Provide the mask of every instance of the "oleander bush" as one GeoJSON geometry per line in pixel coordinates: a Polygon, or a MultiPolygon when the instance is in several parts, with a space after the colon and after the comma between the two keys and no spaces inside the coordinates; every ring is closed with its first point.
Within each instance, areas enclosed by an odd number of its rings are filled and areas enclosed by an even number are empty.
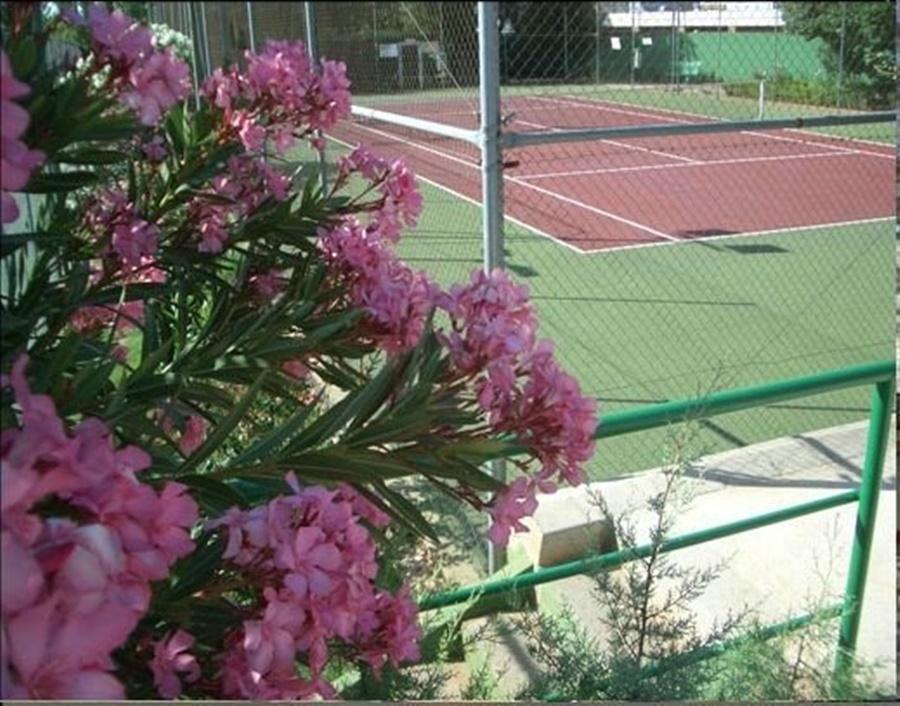
{"type": "Polygon", "coordinates": [[[9,2],[0,7],[2,111],[2,221],[0,291],[2,310],[2,633],[2,697],[19,699],[218,698],[331,698],[360,691],[338,677],[352,667],[364,682],[419,659],[422,635],[414,595],[396,557],[382,549],[406,536],[437,537],[404,483],[412,479],[491,517],[490,539],[502,545],[535,508],[535,493],[582,481],[592,450],[597,408],[555,361],[551,343],[541,340],[527,292],[501,272],[474,272],[470,281],[445,291],[396,256],[395,242],[415,224],[423,206],[412,170],[360,146],[344,156],[324,189],[315,173],[283,170],[280,156],[303,141],[322,151],[330,128],[350,111],[350,81],[339,61],[311,62],[302,43],[271,42],[233,67],[218,69],[195,93],[185,52],[119,10],[92,3],[81,13],[42,3],[9,2]],[[514,480],[507,486],[482,470],[486,460],[513,453],[514,480]]]}

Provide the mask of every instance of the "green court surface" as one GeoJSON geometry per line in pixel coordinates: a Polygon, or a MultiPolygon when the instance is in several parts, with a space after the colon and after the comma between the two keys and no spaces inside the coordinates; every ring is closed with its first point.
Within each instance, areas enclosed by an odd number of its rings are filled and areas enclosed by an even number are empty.
{"type": "MultiPolygon", "coordinates": [[[[652,248],[579,254],[507,221],[506,228],[506,267],[519,281],[527,284],[539,314],[540,335],[554,340],[561,361],[579,380],[584,390],[600,398],[602,410],[608,411],[814,372],[893,355],[893,224],[882,222],[753,237],[679,243],[652,248]]],[[[818,396],[793,403],[721,416],[698,427],[688,454],[720,451],[763,440],[863,419],[867,415],[868,389],[859,389],[818,396]]],[[[480,209],[430,184],[421,184],[426,206],[418,227],[403,238],[398,251],[411,266],[428,271],[444,285],[463,280],[481,263],[480,209]]],[[[596,479],[660,465],[670,450],[672,433],[661,430],[601,441],[590,470],[596,479]]]]}

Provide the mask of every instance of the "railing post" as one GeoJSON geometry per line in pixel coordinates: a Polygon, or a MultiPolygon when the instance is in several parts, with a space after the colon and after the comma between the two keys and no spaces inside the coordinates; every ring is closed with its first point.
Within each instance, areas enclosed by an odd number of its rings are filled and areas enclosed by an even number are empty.
{"type": "MultiPolygon", "coordinates": [[[[494,268],[503,268],[503,215],[502,204],[503,178],[501,162],[500,123],[500,98],[498,2],[478,2],[478,13],[480,100],[481,166],[483,205],[483,269],[489,274],[494,268]]],[[[493,573],[505,565],[505,552],[488,541],[488,572],[493,573]]],[[[501,459],[491,461],[491,473],[500,480],[505,481],[505,462],[501,459]]]]}
{"type": "Polygon", "coordinates": [[[876,383],[872,396],[869,428],[852,549],[844,598],[832,685],[832,696],[839,699],[845,692],[852,672],[873,538],[891,415],[891,409],[896,381],[892,378],[876,383]]]}

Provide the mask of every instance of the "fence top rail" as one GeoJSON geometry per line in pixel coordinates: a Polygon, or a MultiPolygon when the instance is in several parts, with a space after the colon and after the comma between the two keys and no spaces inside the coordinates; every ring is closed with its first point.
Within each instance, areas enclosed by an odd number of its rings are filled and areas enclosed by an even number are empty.
{"type": "MultiPolygon", "coordinates": [[[[890,380],[895,376],[895,362],[889,359],[861,364],[805,376],[769,382],[763,384],[711,393],[702,397],[664,402],[606,414],[602,417],[595,433],[595,438],[608,438],[625,434],[718,415],[848,388],[890,380]]],[[[516,456],[524,452],[524,448],[513,444],[506,448],[505,456],[516,456]]]]}
{"type": "Polygon", "coordinates": [[[504,148],[521,147],[530,145],[599,140],[614,138],[645,137],[786,129],[796,129],[890,122],[895,121],[897,117],[896,111],[879,111],[846,115],[832,115],[771,119],[737,120],[634,125],[630,126],[555,130],[543,130],[531,132],[505,132],[502,137],[504,148]]]}

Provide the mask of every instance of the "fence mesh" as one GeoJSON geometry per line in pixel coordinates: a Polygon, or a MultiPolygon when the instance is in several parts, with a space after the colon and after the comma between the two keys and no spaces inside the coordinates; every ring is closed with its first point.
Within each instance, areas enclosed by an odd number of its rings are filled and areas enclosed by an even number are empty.
{"type": "MultiPolygon", "coordinates": [[[[895,125],[873,121],[846,126],[627,137],[513,148],[504,152],[505,260],[510,273],[529,286],[541,316],[541,333],[555,340],[560,357],[607,411],[887,357],[894,353],[893,292],[895,125]]],[[[894,108],[893,67],[894,23],[892,3],[642,2],[499,3],[501,106],[505,132],[556,132],[584,128],[701,124],[730,120],[847,114],[894,108]]],[[[479,127],[477,2],[361,2],[315,4],[319,54],[346,62],[356,104],[471,129],[479,127]]],[[[426,206],[419,226],[401,242],[401,255],[445,284],[463,279],[483,262],[480,154],[465,142],[358,116],[339,125],[331,134],[330,160],[359,141],[409,162],[419,175],[426,206]]],[[[221,3],[194,3],[193,21],[181,3],[158,3],[156,20],[205,34],[199,43],[214,67],[269,39],[306,39],[302,3],[221,3]]],[[[849,391],[717,418],[705,425],[700,451],[715,451],[863,419],[867,408],[865,391],[849,391]]],[[[660,465],[665,432],[648,432],[603,442],[592,472],[599,477],[660,465]]]]}

